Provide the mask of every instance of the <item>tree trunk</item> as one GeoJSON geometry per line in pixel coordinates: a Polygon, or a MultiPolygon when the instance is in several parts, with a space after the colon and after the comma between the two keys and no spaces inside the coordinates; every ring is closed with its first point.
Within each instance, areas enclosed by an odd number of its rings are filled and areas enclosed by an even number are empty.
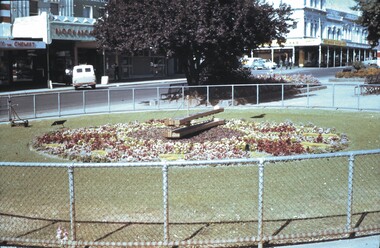
{"type": "Polygon", "coordinates": [[[184,69],[187,82],[189,86],[199,85],[199,81],[200,73],[199,66],[197,69],[197,64],[195,60],[191,56],[186,59],[184,59],[184,69]]]}

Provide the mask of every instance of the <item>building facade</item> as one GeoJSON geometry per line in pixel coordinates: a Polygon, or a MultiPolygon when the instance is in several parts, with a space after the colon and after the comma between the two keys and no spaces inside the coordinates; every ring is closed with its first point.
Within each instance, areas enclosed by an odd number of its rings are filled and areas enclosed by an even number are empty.
{"type": "Polygon", "coordinates": [[[164,56],[153,54],[150,50],[134,56],[99,50],[93,32],[95,22],[103,13],[104,7],[108,0],[19,0],[17,1],[1,1],[0,8],[0,85],[6,85],[11,86],[17,83],[24,83],[28,82],[32,85],[49,85],[49,81],[64,83],[71,83],[65,72],[66,69],[70,69],[76,64],[93,64],[96,71],[96,75],[99,82],[101,76],[107,75],[112,79],[124,80],[129,78],[165,76],[176,73],[175,66],[175,60],[169,60],[164,56]]]}
{"type": "Polygon", "coordinates": [[[70,0],[19,0],[17,1],[9,1],[5,7],[2,3],[0,7],[0,13],[4,13],[4,9],[8,10],[0,25],[6,31],[0,37],[0,48],[1,62],[0,66],[1,84],[11,85],[18,83],[28,83],[32,86],[37,85],[48,85],[48,81],[70,83],[65,74],[65,69],[79,63],[91,63],[100,68],[99,73],[102,73],[101,68],[102,55],[97,51],[96,41],[92,34],[95,21],[100,14],[106,0],[80,0],[76,1],[70,0]]]}
{"type": "Polygon", "coordinates": [[[290,5],[293,11],[292,16],[293,21],[290,31],[287,35],[287,39],[283,46],[279,46],[274,40],[270,46],[265,46],[256,50],[254,56],[257,56],[271,59],[279,64],[291,63],[297,66],[302,67],[312,66],[313,67],[324,67],[345,66],[350,65],[355,61],[362,61],[376,57],[376,50],[371,48],[366,39],[367,35],[367,30],[363,27],[355,23],[360,13],[352,10],[351,8],[356,3],[352,0],[302,0],[298,1],[286,0],[272,0],[271,2],[276,6],[281,3],[285,3],[290,5]]]}

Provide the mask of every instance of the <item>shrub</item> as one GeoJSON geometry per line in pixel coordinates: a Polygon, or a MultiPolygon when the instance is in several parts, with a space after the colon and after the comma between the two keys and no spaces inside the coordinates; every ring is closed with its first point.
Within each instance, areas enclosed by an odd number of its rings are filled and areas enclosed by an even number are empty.
{"type": "Polygon", "coordinates": [[[368,76],[373,76],[379,74],[380,74],[380,68],[362,68],[362,69],[355,71],[345,71],[337,72],[335,75],[336,78],[364,78],[368,76]]]}
{"type": "Polygon", "coordinates": [[[361,61],[355,61],[353,64],[353,68],[357,70],[357,71],[366,67],[365,66],[361,61]]]}

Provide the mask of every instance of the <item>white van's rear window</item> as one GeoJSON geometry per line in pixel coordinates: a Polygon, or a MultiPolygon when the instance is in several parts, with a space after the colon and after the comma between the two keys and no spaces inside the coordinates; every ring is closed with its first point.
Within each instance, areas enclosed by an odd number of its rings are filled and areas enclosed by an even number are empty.
{"type": "Polygon", "coordinates": [[[85,72],[91,72],[91,68],[85,68],[85,72]]]}
{"type": "Polygon", "coordinates": [[[78,68],[77,71],[79,73],[83,72],[82,68],[78,68]]]}

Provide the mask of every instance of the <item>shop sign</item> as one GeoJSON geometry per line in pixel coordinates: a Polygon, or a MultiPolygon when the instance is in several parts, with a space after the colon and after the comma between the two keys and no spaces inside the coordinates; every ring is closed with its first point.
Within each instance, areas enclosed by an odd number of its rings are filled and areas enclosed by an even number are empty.
{"type": "Polygon", "coordinates": [[[100,3],[105,3],[105,4],[109,1],[105,0],[90,0],[87,2],[100,3]]]}
{"type": "Polygon", "coordinates": [[[347,45],[348,44],[344,41],[336,40],[327,39],[324,39],[323,42],[324,45],[338,46],[342,47],[346,47],[347,45]]]}
{"type": "Polygon", "coordinates": [[[55,31],[57,35],[69,35],[76,36],[93,36],[93,31],[85,30],[79,30],[68,28],[69,29],[61,28],[56,28],[55,31]]]}
{"type": "MultiPolygon", "coordinates": [[[[301,46],[317,46],[321,44],[321,40],[316,38],[306,38],[304,39],[287,39],[285,43],[282,43],[282,45],[286,47],[301,46]]],[[[279,47],[276,40],[273,40],[271,46],[274,47],[279,47]]]]}
{"type": "Polygon", "coordinates": [[[46,48],[46,44],[44,42],[40,41],[36,41],[18,40],[0,40],[0,49],[11,49],[15,50],[30,49],[44,49],[46,48]]]}
{"type": "Polygon", "coordinates": [[[62,26],[60,25],[52,25],[51,29],[52,39],[71,40],[79,40],[94,41],[95,39],[94,34],[93,27],[83,27],[71,25],[62,26]]]}

